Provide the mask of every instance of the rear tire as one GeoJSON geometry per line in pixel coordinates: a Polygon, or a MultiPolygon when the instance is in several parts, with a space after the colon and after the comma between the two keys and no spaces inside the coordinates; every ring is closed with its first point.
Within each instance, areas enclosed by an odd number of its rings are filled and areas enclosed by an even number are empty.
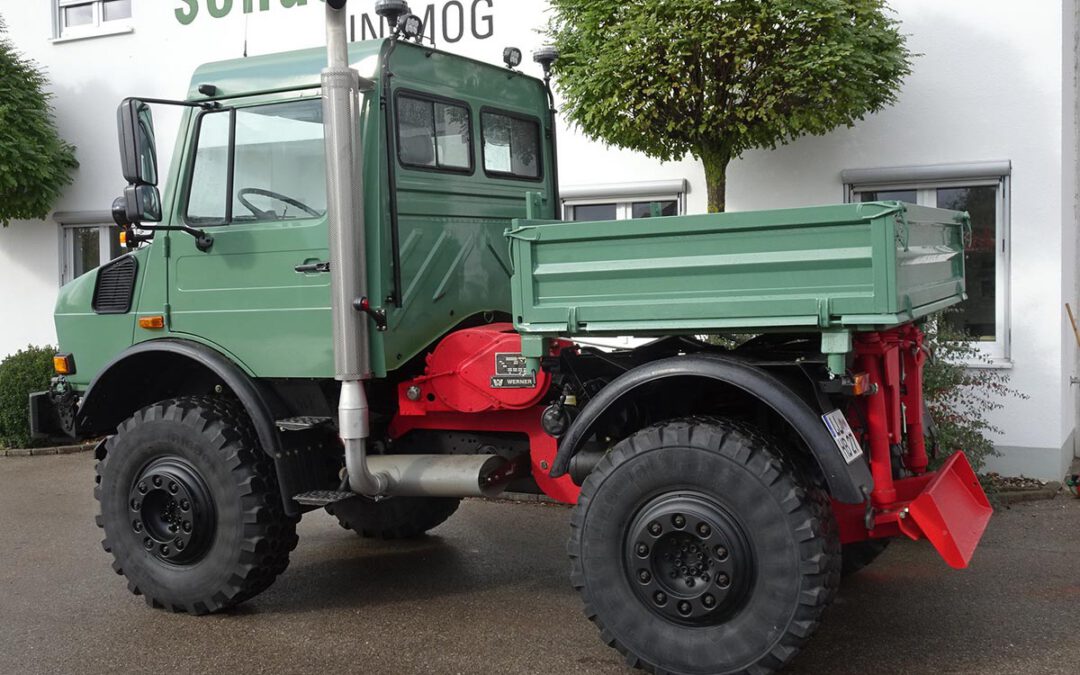
{"type": "Polygon", "coordinates": [[[386,540],[408,539],[421,536],[449,519],[457,510],[461,500],[457,498],[394,498],[376,502],[364,497],[355,497],[327,506],[326,511],[336,517],[343,528],[352,530],[361,537],[386,540]]]}
{"type": "Polygon", "coordinates": [[[234,606],[264,591],[288,565],[290,551],[297,545],[296,520],[285,515],[272,462],[259,446],[249,418],[238,402],[212,397],[187,397],[149,405],[124,422],[106,444],[104,457],[98,462],[95,496],[101,507],[96,523],[104,530],[103,548],[114,556],[114,571],[127,577],[129,590],[146,598],[148,604],[178,612],[208,614],[234,606]]]}
{"type": "Polygon", "coordinates": [[[616,445],[586,480],[571,521],[570,553],[573,585],[582,593],[586,616],[598,626],[602,639],[623,654],[630,665],[655,673],[769,673],[787,664],[817,627],[821,613],[832,600],[839,585],[840,547],[828,494],[786,460],[777,444],[748,426],[728,420],[690,419],[663,423],[640,431],[616,445]]]}

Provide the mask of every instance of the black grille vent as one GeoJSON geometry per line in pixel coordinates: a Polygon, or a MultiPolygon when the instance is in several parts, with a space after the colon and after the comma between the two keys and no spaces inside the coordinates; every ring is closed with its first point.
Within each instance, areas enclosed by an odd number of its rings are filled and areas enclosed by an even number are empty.
{"type": "Polygon", "coordinates": [[[130,311],[137,269],[137,260],[131,255],[127,255],[107,264],[100,269],[98,275],[92,303],[92,307],[95,312],[101,314],[122,314],[130,311]]]}

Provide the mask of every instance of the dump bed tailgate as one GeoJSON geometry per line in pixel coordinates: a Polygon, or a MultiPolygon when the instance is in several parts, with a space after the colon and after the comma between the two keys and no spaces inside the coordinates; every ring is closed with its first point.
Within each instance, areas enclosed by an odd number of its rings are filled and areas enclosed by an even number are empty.
{"type": "Polygon", "coordinates": [[[660,334],[690,331],[725,331],[838,327],[874,329],[905,323],[965,299],[963,255],[966,214],[889,201],[806,208],[617,221],[581,222],[517,221],[509,236],[514,270],[512,286],[515,325],[520,332],[538,334],[660,334]]]}

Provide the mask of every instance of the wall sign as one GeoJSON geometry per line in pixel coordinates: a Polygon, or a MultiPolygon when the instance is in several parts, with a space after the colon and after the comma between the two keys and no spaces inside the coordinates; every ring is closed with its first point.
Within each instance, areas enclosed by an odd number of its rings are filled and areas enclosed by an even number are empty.
{"type": "MultiPolygon", "coordinates": [[[[494,36],[494,14],[495,0],[448,0],[442,3],[429,3],[420,10],[419,4],[412,9],[423,20],[425,35],[432,42],[453,44],[467,37],[479,40],[486,40],[494,36]]],[[[280,11],[322,2],[322,0],[176,0],[179,4],[174,13],[177,20],[181,25],[190,25],[201,16],[216,19],[221,19],[235,13],[251,14],[272,11],[280,11]]],[[[381,18],[369,11],[350,15],[350,41],[365,40],[387,37],[388,28],[381,18]]]]}

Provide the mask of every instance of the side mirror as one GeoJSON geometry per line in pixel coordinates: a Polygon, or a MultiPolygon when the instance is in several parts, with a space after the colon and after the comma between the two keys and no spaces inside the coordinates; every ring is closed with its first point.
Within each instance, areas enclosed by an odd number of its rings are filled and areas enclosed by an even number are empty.
{"type": "Polygon", "coordinates": [[[154,186],[158,185],[158,170],[153,118],[149,105],[139,99],[129,98],[122,102],[118,111],[118,123],[123,177],[132,186],[141,185],[154,186]]]}
{"type": "MultiPolygon", "coordinates": [[[[160,194],[156,186],[145,185],[132,185],[125,188],[123,198],[124,206],[123,211],[126,224],[157,223],[162,221],[162,208],[160,194]]],[[[114,219],[119,220],[115,212],[114,219]]]]}

